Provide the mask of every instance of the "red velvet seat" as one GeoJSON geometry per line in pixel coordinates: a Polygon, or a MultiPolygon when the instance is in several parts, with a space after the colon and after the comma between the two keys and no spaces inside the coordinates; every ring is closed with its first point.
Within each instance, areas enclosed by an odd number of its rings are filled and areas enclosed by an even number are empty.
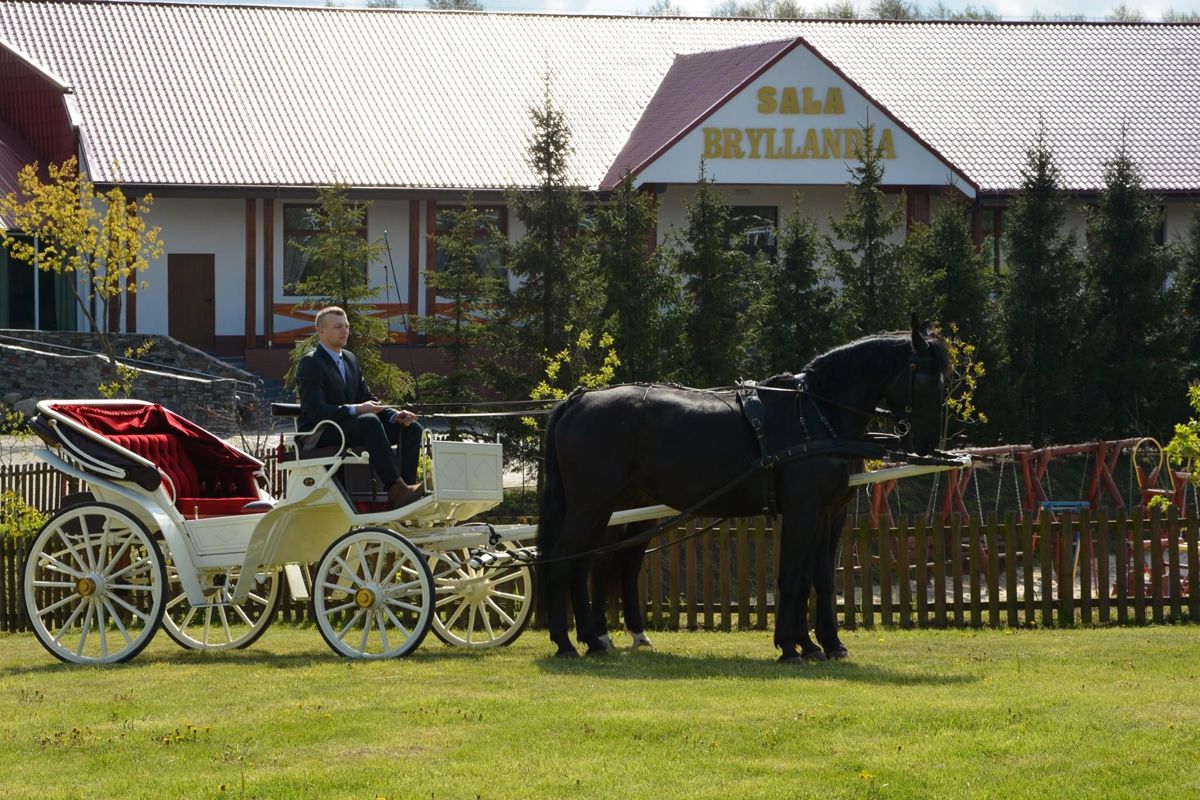
{"type": "Polygon", "coordinates": [[[158,405],[118,406],[57,406],[58,410],[114,443],[152,462],[169,480],[166,491],[174,496],[177,509],[186,517],[225,516],[262,511],[256,507],[247,510],[246,505],[260,501],[255,479],[261,465],[187,420],[158,405]]]}

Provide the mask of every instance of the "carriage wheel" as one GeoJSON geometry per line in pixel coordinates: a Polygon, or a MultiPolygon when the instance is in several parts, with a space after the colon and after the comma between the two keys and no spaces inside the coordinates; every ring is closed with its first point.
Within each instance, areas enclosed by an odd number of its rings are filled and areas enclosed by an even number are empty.
{"type": "Polygon", "coordinates": [[[470,551],[464,549],[437,553],[429,558],[436,599],[432,624],[434,634],[448,645],[479,649],[508,645],[521,634],[530,621],[534,595],[532,573],[526,565],[481,570],[469,564],[470,551]]]}
{"type": "Polygon", "coordinates": [[[383,528],[366,528],[348,532],[329,547],[318,564],[312,594],[313,614],[323,638],[337,653],[354,658],[388,658],[408,655],[417,648],[428,632],[432,615],[433,585],[424,554],[401,535],[383,528]]]}
{"type": "Polygon", "coordinates": [[[173,563],[167,561],[167,596],[163,625],[167,634],[182,647],[199,650],[243,649],[257,640],[274,619],[282,598],[280,569],[258,571],[247,599],[238,606],[230,602],[240,574],[240,567],[201,571],[198,577],[208,606],[196,607],[189,603],[173,563]]]}
{"type": "Polygon", "coordinates": [[[37,638],[50,653],[61,660],[74,663],[110,663],[127,661],[143,650],[156,633],[164,611],[166,572],[162,553],[141,522],[115,505],[93,503],[62,509],[45,524],[34,541],[25,564],[23,586],[26,609],[37,638]]]}

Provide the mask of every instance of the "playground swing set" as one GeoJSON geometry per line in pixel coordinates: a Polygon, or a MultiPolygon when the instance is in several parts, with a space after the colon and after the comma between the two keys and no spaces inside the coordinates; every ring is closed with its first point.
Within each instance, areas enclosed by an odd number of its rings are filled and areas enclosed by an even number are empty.
{"type": "MultiPolygon", "coordinates": [[[[1014,496],[1021,498],[1017,519],[1030,518],[1036,522],[1046,513],[1055,524],[1065,514],[1076,518],[1081,512],[1106,507],[1122,512],[1127,508],[1126,496],[1138,506],[1148,508],[1153,498],[1163,498],[1183,516],[1186,512],[1191,474],[1190,464],[1182,468],[1170,467],[1161,444],[1150,436],[1035,448],[1029,444],[966,449],[972,462],[962,468],[946,472],[945,486],[941,486],[941,473],[935,474],[925,511],[926,519],[933,520],[936,509],[942,523],[949,525],[955,517],[969,520],[968,497],[973,494],[981,524],[985,514],[978,471],[993,466],[996,478],[994,513],[999,516],[1005,467],[1011,470],[1014,496]],[[1050,467],[1056,459],[1084,456],[1084,464],[1077,500],[1055,497],[1050,467]],[[1128,493],[1123,495],[1115,478],[1120,458],[1128,452],[1130,478],[1128,493]],[[1137,494],[1132,491],[1136,480],[1137,494]]],[[[1159,560],[1158,574],[1166,576],[1165,561],[1170,550],[1182,544],[1164,526],[1157,531],[1157,548],[1149,537],[1135,544],[1130,533],[1125,540],[1127,572],[1123,577],[1128,592],[1140,575],[1150,592],[1153,552],[1159,560]]],[[[870,485],[868,520],[871,526],[884,529],[896,527],[891,505],[894,497],[898,514],[903,513],[896,481],[882,481],[870,485]]],[[[1096,557],[1089,540],[1086,554],[1081,554],[1080,538],[1076,530],[1068,562],[1060,542],[1053,562],[1056,573],[1075,577],[1081,555],[1094,561],[1096,557]]],[[[1002,547],[989,548],[985,541],[980,553],[985,574],[989,557],[1005,558],[1002,547]]],[[[1200,499],[1193,488],[1191,497],[1200,514],[1200,499]]],[[[1161,590],[1165,597],[1169,590],[1165,576],[1161,590]]],[[[1039,537],[1036,527],[1033,540],[1035,548],[1039,537]]],[[[1110,592],[1116,594],[1119,587],[1115,582],[1110,592]]],[[[1091,571],[1095,581],[1099,580],[1096,569],[1091,571]]],[[[914,552],[914,542],[909,542],[909,552],[914,552]]]]}

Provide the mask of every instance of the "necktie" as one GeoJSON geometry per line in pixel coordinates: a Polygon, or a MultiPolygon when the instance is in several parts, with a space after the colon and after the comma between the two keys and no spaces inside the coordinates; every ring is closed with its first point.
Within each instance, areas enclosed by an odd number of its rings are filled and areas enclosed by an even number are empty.
{"type": "Polygon", "coordinates": [[[337,357],[337,362],[338,368],[344,383],[348,384],[347,375],[344,358],[339,354],[337,357]]]}

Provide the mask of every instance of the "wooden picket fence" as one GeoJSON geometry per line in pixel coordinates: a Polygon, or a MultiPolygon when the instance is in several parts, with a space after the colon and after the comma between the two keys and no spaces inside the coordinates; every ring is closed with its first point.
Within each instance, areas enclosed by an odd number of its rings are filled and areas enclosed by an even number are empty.
{"type": "MultiPolygon", "coordinates": [[[[1200,554],[1197,517],[1136,511],[1125,513],[1017,519],[1012,516],[938,522],[899,520],[895,528],[846,527],[841,538],[835,580],[838,619],[843,627],[960,628],[1166,623],[1200,621],[1200,554]]],[[[695,536],[708,522],[696,520],[668,534],[647,556],[642,589],[648,626],[658,629],[767,629],[773,620],[781,530],[774,519],[729,520],[695,536]]],[[[30,539],[0,539],[0,631],[28,630],[20,594],[21,568],[30,539]]],[[[289,599],[281,606],[281,620],[308,621],[308,607],[289,599]]],[[[609,608],[615,620],[618,609],[616,601],[609,608]]]]}

